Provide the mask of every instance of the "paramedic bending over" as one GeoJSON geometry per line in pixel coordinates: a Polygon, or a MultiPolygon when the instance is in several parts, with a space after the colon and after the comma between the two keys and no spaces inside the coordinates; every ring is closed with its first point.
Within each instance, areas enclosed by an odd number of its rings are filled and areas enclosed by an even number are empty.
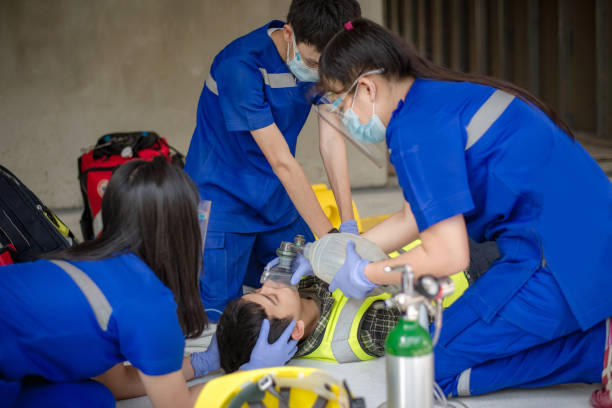
{"type": "MultiPolygon", "coordinates": [[[[185,169],[198,186],[203,199],[212,201],[204,261],[205,274],[201,285],[202,299],[209,318],[214,321],[218,319],[228,301],[241,296],[243,283],[259,288],[259,279],[264,266],[276,256],[275,252],[281,241],[292,241],[296,234],[303,234],[309,242],[314,239],[312,232],[321,237],[333,229],[320,206],[301,166],[294,157],[298,136],[311,109],[311,88],[318,80],[317,70],[320,53],[331,37],[350,19],[361,16],[360,5],[354,0],[292,0],[286,22],[273,21],[231,42],[214,59],[202,90],[197,110],[197,123],[186,159],[185,169]]],[[[319,121],[320,151],[332,190],[337,198],[342,222],[340,231],[358,233],[352,209],[344,139],[324,121],[319,121]]]]}
{"type": "MultiPolygon", "coordinates": [[[[192,338],[201,334],[207,323],[198,290],[202,240],[197,216],[198,190],[182,170],[160,158],[152,162],[133,161],[121,166],[111,179],[102,204],[104,229],[100,237],[34,262],[5,266],[0,269],[0,398],[2,407],[115,407],[115,400],[148,394],[155,407],[193,407],[199,386],[188,389],[185,380],[219,368],[218,351],[214,346],[189,358],[183,359],[185,337],[192,338]],[[123,361],[129,361],[133,366],[124,366],[123,361]]],[[[267,342],[267,332],[263,328],[259,353],[254,352],[246,368],[283,364],[295,351],[295,344],[279,341],[271,346],[267,342]],[[275,362],[269,359],[280,351],[281,356],[275,362]]]]}
{"type": "Polygon", "coordinates": [[[423,244],[393,260],[369,263],[355,254],[352,245],[347,246],[347,260],[330,285],[353,297],[363,297],[377,284],[400,283],[400,275],[384,273],[383,267],[410,264],[416,274],[450,275],[469,266],[468,236],[478,242],[496,241],[502,257],[445,312],[442,334],[435,351],[435,376],[447,395],[479,394],[507,387],[533,387],[569,382],[600,382],[607,319],[612,315],[612,186],[607,177],[548,106],[520,88],[500,80],[450,71],[419,57],[408,44],[379,25],[361,18],[349,24],[330,41],[320,60],[321,81],[353,136],[366,142],[386,141],[406,201],[404,209],[364,235],[390,252],[419,237],[423,244]]]}

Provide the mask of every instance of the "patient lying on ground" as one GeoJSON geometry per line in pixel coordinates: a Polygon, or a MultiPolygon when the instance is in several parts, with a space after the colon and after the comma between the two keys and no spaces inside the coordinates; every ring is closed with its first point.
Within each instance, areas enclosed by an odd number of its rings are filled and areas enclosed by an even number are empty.
{"type": "Polygon", "coordinates": [[[344,297],[338,289],[333,294],[328,291],[328,284],[313,276],[302,279],[297,290],[278,282],[266,281],[261,288],[232,301],[228,304],[218,322],[217,337],[222,368],[228,373],[238,370],[240,366],[248,361],[264,319],[270,319],[269,343],[274,342],[294,319],[297,323],[291,335],[292,339],[299,341],[296,357],[300,357],[339,362],[348,362],[366,360],[384,355],[384,344],[387,334],[396,325],[399,315],[398,310],[378,307],[389,295],[381,291],[373,293],[370,297],[363,299],[352,299],[344,297]]]}

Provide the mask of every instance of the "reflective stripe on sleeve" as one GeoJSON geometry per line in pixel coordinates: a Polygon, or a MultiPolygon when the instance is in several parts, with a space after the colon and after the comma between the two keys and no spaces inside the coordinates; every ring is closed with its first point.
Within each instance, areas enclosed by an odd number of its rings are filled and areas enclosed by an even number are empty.
{"type": "Polygon", "coordinates": [[[65,261],[59,260],[51,260],[51,262],[58,266],[68,274],[77,285],[86,298],[97,319],[99,325],[104,332],[108,329],[108,323],[113,310],[110,304],[105,296],[99,288],[91,278],[81,270],[75,266],[65,261]]]}
{"type": "Polygon", "coordinates": [[[218,90],[216,81],[214,80],[210,74],[209,75],[205,82],[205,86],[214,94],[218,96],[218,90]]]}
{"type": "Polygon", "coordinates": [[[272,88],[282,88],[293,87],[297,86],[295,78],[292,73],[268,73],[265,68],[259,68],[264,80],[264,83],[272,88]]]}
{"type": "Polygon", "coordinates": [[[496,90],[478,110],[471,119],[466,128],[467,134],[468,136],[465,150],[467,150],[478,141],[501,115],[514,99],[515,96],[500,90],[496,90]]]}
{"type": "MultiPolygon", "coordinates": [[[[291,73],[268,73],[266,69],[260,67],[259,70],[261,73],[265,84],[273,88],[285,88],[298,86],[297,85],[295,78],[291,73]]],[[[210,73],[205,82],[205,86],[214,94],[218,96],[219,94],[217,83],[214,79],[210,73]]]]}

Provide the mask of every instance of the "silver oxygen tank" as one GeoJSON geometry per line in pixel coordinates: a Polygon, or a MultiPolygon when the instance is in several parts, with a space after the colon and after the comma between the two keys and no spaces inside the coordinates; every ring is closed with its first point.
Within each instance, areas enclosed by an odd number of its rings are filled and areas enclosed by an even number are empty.
{"type": "MultiPolygon", "coordinates": [[[[433,408],[434,398],[434,371],[433,348],[437,339],[441,322],[441,299],[454,291],[452,281],[444,279],[439,281],[432,276],[425,276],[420,278],[415,288],[413,271],[408,264],[402,268],[402,291],[386,301],[387,307],[397,307],[402,314],[396,326],[389,334],[385,342],[386,360],[387,408],[433,408]],[[424,324],[423,317],[423,307],[440,321],[436,326],[436,331],[433,342],[428,329],[428,324],[424,324]],[[431,302],[435,299],[438,307],[433,307],[431,302]]],[[[390,272],[394,269],[386,267],[385,271],[390,272]]]]}

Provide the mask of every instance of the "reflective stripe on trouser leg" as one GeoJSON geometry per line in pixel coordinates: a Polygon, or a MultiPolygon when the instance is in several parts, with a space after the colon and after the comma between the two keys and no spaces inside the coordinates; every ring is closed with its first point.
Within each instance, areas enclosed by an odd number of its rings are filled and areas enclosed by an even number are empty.
{"type": "Polygon", "coordinates": [[[465,370],[460,374],[459,379],[457,385],[457,395],[460,396],[469,396],[471,395],[470,390],[470,386],[471,368],[465,370]]]}
{"type": "Polygon", "coordinates": [[[606,319],[606,344],[604,352],[604,367],[602,373],[602,383],[604,387],[608,394],[608,398],[612,401],[612,347],[611,318],[606,319]]]}

